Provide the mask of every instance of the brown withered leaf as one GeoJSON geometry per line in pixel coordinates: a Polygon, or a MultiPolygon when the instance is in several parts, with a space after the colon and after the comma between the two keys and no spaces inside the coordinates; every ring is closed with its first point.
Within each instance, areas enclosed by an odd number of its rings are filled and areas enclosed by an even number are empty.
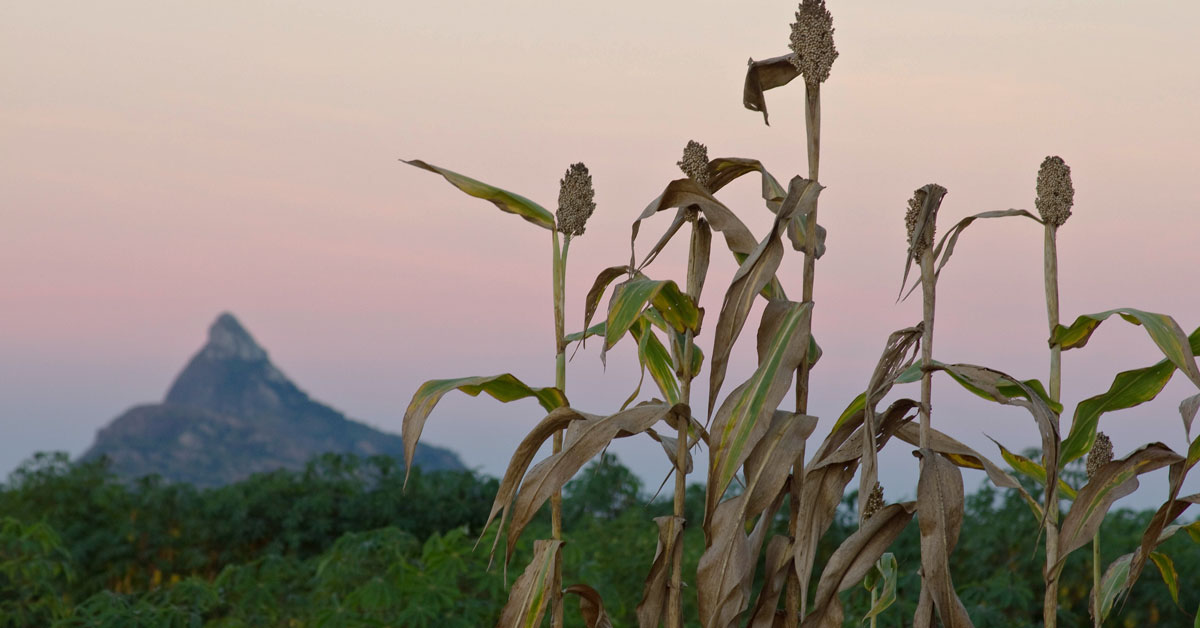
{"type": "Polygon", "coordinates": [[[566,588],[562,593],[567,594],[573,594],[579,596],[580,612],[584,619],[586,628],[613,628],[613,625],[605,609],[602,598],[598,592],[590,586],[582,584],[577,584],[566,588]]]}
{"type": "Polygon", "coordinates": [[[792,371],[806,358],[809,342],[809,324],[812,304],[786,301],[774,301],[765,308],[759,328],[759,366],[749,379],[729,394],[713,420],[710,432],[710,454],[708,490],[705,513],[710,513],[759,438],[766,432],[768,421],[790,388],[792,371]]]}
{"type": "Polygon", "coordinates": [[[883,507],[840,545],[830,557],[819,581],[813,604],[813,611],[804,620],[801,628],[813,628],[841,625],[842,607],[838,594],[858,585],[908,524],[917,508],[916,502],[904,502],[883,507]]]}
{"type": "MultiPolygon", "coordinates": [[[[949,567],[949,557],[958,541],[964,514],[964,492],[961,474],[956,466],[944,457],[928,448],[914,453],[923,460],[919,477],[917,507],[920,532],[922,590],[927,591],[939,618],[946,628],[963,628],[973,625],[954,589],[949,567]]],[[[925,614],[918,603],[918,618],[925,614]]]]}
{"type": "Polygon", "coordinates": [[[750,534],[745,533],[745,493],[720,503],[709,521],[705,522],[710,533],[706,535],[709,545],[701,556],[697,567],[698,599],[701,625],[707,628],[732,628],[749,605],[754,569],[767,532],[786,492],[781,490],[777,498],[759,518],[750,534]]]}
{"type": "Polygon", "coordinates": [[[756,602],[748,628],[774,628],[778,615],[777,610],[779,599],[784,589],[788,574],[791,570],[794,553],[792,545],[788,537],[777,534],[768,541],[765,556],[764,582],[756,602]]]}
{"type": "MultiPolygon", "coordinates": [[[[1126,578],[1111,595],[1117,599],[1130,589],[1139,577],[1151,553],[1160,545],[1185,526],[1178,524],[1168,526],[1192,505],[1200,504],[1200,493],[1181,497],[1171,496],[1156,512],[1146,530],[1141,544],[1137,550],[1118,559],[1109,565],[1110,572],[1122,560],[1128,560],[1130,565],[1126,578]]],[[[1106,573],[1104,580],[1108,584],[1111,575],[1106,573]]],[[[1090,606],[1089,611],[1095,612],[1090,606]]]]}
{"type": "Polygon", "coordinates": [[[662,420],[670,413],[688,413],[687,405],[668,406],[664,403],[653,403],[637,406],[604,418],[588,420],[575,439],[569,446],[565,443],[562,451],[543,460],[528,471],[512,504],[512,518],[508,533],[506,561],[511,557],[520,534],[546,500],[572,478],[580,468],[609,445],[612,440],[622,435],[638,434],[662,420]]]}
{"type": "MultiPolygon", "coordinates": [[[[920,234],[928,228],[932,228],[932,224],[927,227],[927,223],[936,219],[938,209],[946,193],[946,189],[934,184],[928,184],[920,189],[925,191],[925,197],[913,233],[920,234]]],[[[907,251],[905,269],[898,297],[898,301],[904,293],[905,286],[915,257],[911,245],[907,251]]],[[[914,241],[920,239],[914,236],[914,241]]]]}
{"type": "Polygon", "coordinates": [[[761,112],[764,117],[764,124],[769,124],[764,92],[771,89],[785,85],[801,74],[789,60],[796,55],[792,54],[756,61],[750,58],[744,85],[743,104],[747,109],[761,112]]]}
{"type": "Polygon", "coordinates": [[[775,220],[771,231],[744,260],[735,274],[724,297],[717,324],[710,362],[709,416],[713,413],[725,376],[732,348],[741,332],[755,299],[774,278],[783,257],[784,251],[781,236],[788,220],[800,216],[806,216],[812,212],[823,187],[819,183],[799,177],[795,177],[790,181],[788,193],[775,220]]]}
{"type": "Polygon", "coordinates": [[[767,509],[776,498],[788,477],[790,464],[803,455],[806,440],[815,429],[818,421],[817,417],[776,410],[767,431],[753,447],[743,466],[747,483],[744,493],[748,496],[744,503],[745,513],[743,517],[747,522],[767,509]]]}
{"type": "MultiPolygon", "coordinates": [[[[673,468],[678,468],[677,454],[679,441],[676,437],[665,436],[652,429],[647,429],[646,434],[656,441],[659,442],[669,459],[673,468]]],[[[687,452],[685,463],[685,472],[690,474],[693,470],[693,459],[689,449],[687,452]]]]}
{"type": "MultiPolygon", "coordinates": [[[[992,483],[999,488],[1006,488],[1016,490],[1031,508],[1040,521],[1043,516],[1042,507],[1019,482],[1016,478],[982,454],[942,432],[932,428],[929,432],[929,448],[941,454],[959,467],[985,471],[992,483]]],[[[915,447],[920,447],[920,428],[916,424],[908,423],[895,432],[897,437],[915,447]]]]}
{"type": "MultiPolygon", "coordinates": [[[[677,210],[676,214],[671,223],[655,245],[645,255],[642,262],[636,268],[640,271],[654,261],[662,250],[679,231],[682,226],[686,221],[687,209],[682,207],[677,210]]],[[[631,257],[631,266],[634,260],[631,257]]]]}
{"type": "Polygon", "coordinates": [[[873,444],[875,432],[875,409],[878,402],[890,391],[899,375],[915,361],[923,331],[923,323],[916,326],[896,331],[889,335],[885,348],[869,380],[865,394],[863,410],[863,421],[866,428],[863,432],[864,439],[858,501],[858,511],[861,517],[866,509],[866,503],[877,480],[877,454],[873,444]]]}
{"type": "MultiPolygon", "coordinates": [[[[963,218],[942,237],[933,252],[933,257],[937,262],[934,277],[935,284],[940,276],[940,272],[947,263],[953,252],[957,242],[963,231],[977,219],[998,218],[1016,216],[1029,218],[1041,224],[1042,221],[1026,210],[1009,209],[988,211],[963,218]]],[[[919,275],[915,280],[913,286],[905,296],[905,299],[922,284],[919,275]]]]}
{"type": "MultiPolygon", "coordinates": [[[[710,261],[711,253],[712,230],[705,218],[701,217],[697,219],[693,226],[693,234],[690,248],[687,284],[689,295],[698,301],[706,279],[710,261]]],[[[683,364],[682,355],[679,362],[683,364]]]]}
{"type": "Polygon", "coordinates": [[[538,626],[547,608],[551,605],[554,580],[553,576],[560,554],[559,550],[563,542],[559,540],[535,540],[534,545],[533,556],[525,571],[514,583],[510,590],[508,600],[501,612],[496,628],[523,628],[529,626],[538,626]]]}
{"type": "Polygon", "coordinates": [[[682,551],[682,544],[678,542],[684,528],[685,520],[679,517],[663,516],[654,519],[658,527],[658,544],[649,574],[646,579],[642,599],[636,609],[639,628],[656,628],[663,620],[669,595],[670,571],[674,563],[674,555],[682,551]]]}
{"type": "Polygon", "coordinates": [[[1063,519],[1059,536],[1059,551],[1055,569],[1060,570],[1070,552],[1090,542],[1094,537],[1105,515],[1115,501],[1134,492],[1139,484],[1137,476],[1181,461],[1184,459],[1162,443],[1151,443],[1142,447],[1123,458],[1111,461],[1099,468],[1079,492],[1071,508],[1063,519]]]}
{"type": "Polygon", "coordinates": [[[751,232],[735,213],[724,205],[690,177],[671,181],[660,195],[649,204],[634,223],[634,232],[635,238],[640,222],[666,209],[695,207],[700,211],[709,223],[713,230],[720,232],[725,238],[729,249],[735,253],[750,254],[759,243],[751,232]]]}
{"type": "MultiPolygon", "coordinates": [[[[758,160],[741,158],[716,158],[709,163],[713,174],[709,186],[711,193],[715,193],[739,177],[755,172],[760,172],[762,183],[762,197],[768,209],[774,213],[778,214],[787,192],[758,160]]],[[[794,250],[803,252],[806,247],[805,217],[793,217],[788,223],[786,232],[794,250]]],[[[817,233],[817,247],[816,256],[819,260],[824,254],[826,247],[827,230],[818,224],[817,233]]]]}

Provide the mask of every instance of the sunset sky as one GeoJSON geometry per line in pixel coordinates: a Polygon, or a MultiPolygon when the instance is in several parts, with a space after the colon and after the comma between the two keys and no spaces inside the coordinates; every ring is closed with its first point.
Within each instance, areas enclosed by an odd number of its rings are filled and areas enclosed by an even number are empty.
{"type": "MultiPolygon", "coordinates": [[[[534,384],[554,382],[548,233],[458,192],[439,177],[398,162],[418,157],[525,195],[554,210],[559,179],[570,162],[584,161],[595,178],[597,209],[584,236],[572,245],[568,282],[568,329],[580,328],[583,296],[599,269],[628,260],[629,224],[678,172],[675,163],[689,138],[708,144],[710,155],[760,158],[782,182],[805,170],[802,82],[767,93],[772,125],[740,104],[746,60],[785,54],[795,3],[690,1],[332,2],[39,2],[0,4],[0,428],[0,475],[41,449],[82,453],[98,429],[133,404],[159,401],[220,311],[232,311],[301,387],[355,418],[396,433],[411,394],[424,379],[511,372],[534,384]]],[[[822,417],[814,442],[864,386],[889,332],[920,320],[920,300],[894,303],[904,263],[904,204],[915,188],[934,181],[950,189],[938,220],[943,231],[963,216],[991,209],[1033,208],[1035,173],[1045,155],[1060,154],[1074,171],[1075,213],[1060,234],[1063,318],[1125,306],[1172,314],[1188,333],[1200,326],[1200,114],[1200,3],[1156,1],[830,2],[840,55],[824,88],[821,221],[829,230],[828,253],[818,264],[814,331],[826,354],[813,376],[812,413],[822,417]]],[[[1022,377],[1046,378],[1047,360],[1040,226],[1026,219],[978,222],[966,232],[938,287],[937,359],[988,365],[1022,377]]],[[[469,466],[499,476],[519,438],[543,415],[537,405],[449,395],[430,419],[424,439],[456,449],[469,466]]],[[[1149,365],[1161,357],[1143,330],[1114,319],[1084,349],[1063,355],[1066,406],[1105,390],[1117,371],[1149,365]]],[[[1038,444],[1034,423],[1021,410],[992,406],[937,380],[933,424],[998,459],[985,433],[1016,449],[1038,444]]],[[[1197,389],[1178,375],[1155,402],[1101,419],[1119,456],[1152,439],[1187,449],[1177,405],[1197,389]]],[[[601,366],[593,344],[569,364],[568,390],[575,406],[610,413],[636,385],[635,356],[625,342],[601,366]]],[[[613,450],[654,488],[667,471],[666,457],[651,440],[614,445],[613,450]]],[[[760,237],[771,222],[749,177],[720,194],[760,237]]],[[[912,495],[917,464],[906,447],[892,445],[881,460],[890,496],[912,495]]],[[[735,266],[718,238],[704,301],[712,325],[735,266]]],[[[650,270],[654,277],[682,279],[687,245],[681,237],[650,270]]],[[[752,341],[736,350],[727,389],[753,370],[752,341]]],[[[780,275],[798,293],[802,257],[789,254],[780,275]]],[[[642,224],[643,251],[670,221],[665,215],[642,224]]],[[[1151,475],[1146,500],[1165,493],[1165,478],[1151,475]]],[[[711,330],[697,340],[709,350],[711,330]]]]}

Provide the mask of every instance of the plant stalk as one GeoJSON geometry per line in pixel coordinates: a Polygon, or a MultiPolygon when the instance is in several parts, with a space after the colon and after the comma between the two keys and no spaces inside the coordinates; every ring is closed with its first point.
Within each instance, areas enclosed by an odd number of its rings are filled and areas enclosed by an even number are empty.
{"type": "Polygon", "coordinates": [[[1093,610],[1094,628],[1101,628],[1103,622],[1100,614],[1101,594],[1100,590],[1102,577],[1101,568],[1100,535],[1098,529],[1092,542],[1093,550],[1093,563],[1092,567],[1093,585],[1093,610]]]}
{"type": "MultiPolygon", "coordinates": [[[[689,448],[690,416],[685,418],[677,417],[677,440],[675,475],[675,487],[673,513],[676,518],[683,519],[685,514],[686,482],[687,471],[686,464],[689,448]]],[[[682,548],[664,548],[672,552],[673,559],[668,601],[666,624],[668,628],[683,628],[682,596],[683,556],[682,548]]],[[[694,344],[693,331],[688,329],[685,333],[685,338],[681,369],[683,376],[681,382],[681,401],[690,407],[691,384],[695,375],[691,370],[694,344]]],[[[693,223],[689,248],[688,269],[686,291],[688,296],[698,303],[701,287],[696,280],[696,266],[699,260],[697,252],[701,235],[697,226],[693,223]]],[[[676,538],[682,546],[683,540],[682,530],[676,538]]]]}
{"type": "MultiPolygon", "coordinates": [[[[1046,565],[1044,573],[1045,589],[1043,604],[1043,619],[1045,628],[1055,628],[1057,620],[1058,592],[1058,574],[1054,567],[1058,559],[1059,547],[1057,478],[1046,477],[1047,504],[1045,513],[1046,525],[1046,565]]],[[[1049,330],[1052,335],[1059,322],[1059,304],[1058,271],[1056,237],[1057,227],[1047,222],[1045,227],[1044,262],[1045,289],[1049,330]]],[[[1049,392],[1051,400],[1058,402],[1061,396],[1061,347],[1056,344],[1051,347],[1049,392]]]]}
{"type": "MultiPolygon", "coordinates": [[[[819,174],[820,130],[820,83],[806,83],[805,113],[808,169],[808,178],[817,182],[819,174]]],[[[803,274],[802,300],[807,303],[813,300],[816,253],[817,247],[817,210],[816,205],[805,220],[805,252],[803,274]]],[[[807,592],[801,590],[797,570],[791,569],[788,575],[785,602],[787,626],[796,627],[807,609],[807,592]]],[[[799,504],[804,476],[804,456],[802,452],[793,464],[790,493],[789,534],[794,540],[798,532],[799,504]]],[[[806,356],[797,370],[795,387],[796,401],[796,413],[807,414],[811,356],[806,356]]]]}
{"type": "MultiPolygon", "coordinates": [[[[873,611],[878,601],[878,592],[874,587],[871,591],[871,600],[870,609],[873,611]]],[[[872,615],[869,621],[870,628],[877,628],[877,616],[872,615]]]]}
{"type": "MultiPolygon", "coordinates": [[[[571,240],[570,235],[565,235],[560,251],[558,231],[552,231],[553,247],[553,269],[552,273],[556,356],[555,361],[555,387],[565,394],[566,371],[565,366],[566,361],[565,318],[565,278],[567,257],[571,240]]],[[[562,628],[564,620],[562,576],[562,567],[561,560],[557,560],[553,576],[552,628],[562,628]]],[[[562,540],[562,491],[557,489],[551,497],[552,539],[562,540]]],[[[553,454],[561,453],[563,446],[563,430],[559,429],[553,436],[553,454]]]]}
{"type": "Polygon", "coordinates": [[[921,256],[920,262],[923,299],[923,326],[921,346],[922,354],[921,403],[919,414],[920,418],[920,430],[919,443],[922,450],[929,447],[931,420],[932,373],[930,369],[933,362],[932,351],[936,294],[936,277],[934,269],[934,254],[932,246],[927,246],[921,256]]]}

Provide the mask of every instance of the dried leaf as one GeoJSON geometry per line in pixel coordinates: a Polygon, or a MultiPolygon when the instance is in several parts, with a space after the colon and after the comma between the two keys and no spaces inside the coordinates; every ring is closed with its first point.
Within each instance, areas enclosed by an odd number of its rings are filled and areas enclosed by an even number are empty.
{"type": "Polygon", "coordinates": [[[886,505],[865,522],[838,547],[830,557],[821,576],[813,603],[813,611],[804,620],[801,628],[812,628],[834,624],[835,617],[839,623],[843,614],[838,594],[856,586],[873,569],[883,554],[908,524],[917,508],[916,501],[886,505]]]}
{"type": "Polygon", "coordinates": [[[577,584],[566,588],[562,593],[567,594],[573,594],[579,596],[580,612],[584,619],[586,628],[612,628],[613,625],[604,607],[602,598],[598,592],[590,586],[582,584],[577,584]]]}
{"type": "MultiPolygon", "coordinates": [[[[709,163],[714,176],[709,185],[713,194],[741,176],[759,171],[762,181],[762,196],[768,209],[777,214],[781,207],[787,192],[758,160],[738,158],[716,158],[709,163]]],[[[793,217],[788,223],[786,232],[795,251],[804,251],[806,244],[805,217],[793,217]]],[[[823,226],[818,225],[816,258],[820,259],[825,254],[827,231],[823,226]]]]}
{"type": "Polygon", "coordinates": [[[543,616],[552,599],[555,568],[560,556],[559,550],[562,544],[561,540],[536,540],[534,544],[533,556],[525,571],[514,583],[510,591],[508,600],[501,612],[496,628],[526,628],[539,626],[543,616]]]}
{"type": "MultiPolygon", "coordinates": [[[[984,212],[963,218],[942,237],[935,249],[933,255],[934,259],[938,260],[934,276],[935,283],[940,276],[940,272],[947,263],[953,252],[958,239],[963,231],[977,219],[999,218],[1017,216],[1027,217],[1041,224],[1041,220],[1026,210],[1009,209],[984,212]]],[[[921,283],[921,279],[918,275],[912,287],[905,296],[906,299],[921,283]]]]}
{"type": "Polygon", "coordinates": [[[428,416],[444,394],[453,390],[459,390],[471,396],[478,396],[482,391],[504,403],[530,397],[536,398],[543,408],[549,411],[568,405],[565,395],[555,387],[531,388],[510,373],[493,376],[471,377],[427,381],[418,388],[406,410],[402,423],[402,438],[404,443],[407,480],[419,439],[428,416]]]}
{"type": "Polygon", "coordinates": [[[1187,398],[1182,401],[1179,407],[1180,414],[1185,427],[1185,433],[1190,440],[1190,429],[1195,418],[1200,409],[1200,393],[1187,398]]]}
{"type": "Polygon", "coordinates": [[[1091,541],[1112,504],[1118,499],[1134,492],[1139,484],[1136,476],[1184,460],[1180,456],[1161,443],[1151,443],[1120,459],[1114,460],[1102,466],[1080,491],[1073,505],[1062,522],[1059,537],[1059,551],[1055,568],[1060,571],[1069,553],[1091,541]]]}
{"type": "MultiPolygon", "coordinates": [[[[913,233],[920,234],[924,232],[927,224],[935,219],[941,203],[947,190],[935,184],[929,184],[921,188],[925,193],[923,203],[913,233]]],[[[898,299],[904,294],[904,288],[907,283],[907,278],[910,272],[912,264],[915,258],[911,245],[907,251],[905,269],[898,299]]],[[[921,239],[914,236],[914,241],[921,239]]]]}
{"type": "MultiPolygon", "coordinates": [[[[652,429],[647,429],[646,434],[656,441],[659,442],[669,459],[673,468],[678,468],[677,457],[678,438],[662,435],[652,429]]],[[[689,450],[686,455],[685,466],[685,472],[690,474],[693,470],[693,459],[689,450]]]]}
{"type": "MultiPolygon", "coordinates": [[[[875,409],[878,402],[890,391],[899,375],[915,361],[923,331],[923,323],[919,325],[899,330],[890,334],[882,354],[873,372],[863,395],[863,422],[866,427],[863,433],[868,440],[873,439],[875,432],[875,409]]],[[[858,512],[864,513],[867,500],[877,480],[877,456],[873,443],[864,442],[859,491],[858,512]]]]}
{"type": "Polygon", "coordinates": [[[674,556],[682,551],[682,544],[678,543],[685,525],[684,518],[668,516],[654,518],[658,528],[658,544],[649,574],[646,580],[642,599],[636,610],[639,628],[656,628],[664,618],[669,596],[669,586],[670,572],[674,563],[674,556]]]}
{"type": "Polygon", "coordinates": [[[781,56],[757,61],[750,58],[744,85],[743,104],[749,110],[762,112],[765,124],[769,124],[764,91],[785,85],[801,74],[792,64],[790,60],[795,54],[781,56]]]}
{"type": "Polygon", "coordinates": [[[741,332],[755,298],[774,278],[784,253],[781,235],[787,221],[796,216],[807,216],[816,206],[816,201],[823,188],[818,183],[796,176],[790,182],[788,195],[775,219],[771,233],[751,252],[735,274],[725,295],[717,324],[710,363],[709,414],[712,415],[722,385],[733,346],[741,332]]]}
{"type": "Polygon", "coordinates": [[[469,195],[489,201],[503,211],[515,214],[534,224],[552,231],[556,229],[554,214],[527,198],[495,187],[449,170],[432,165],[420,160],[400,160],[404,163],[442,175],[450,183],[469,195]]]}
{"type": "MultiPolygon", "coordinates": [[[[546,500],[572,478],[580,468],[609,445],[612,440],[622,435],[640,434],[671,413],[689,413],[685,404],[670,406],[661,402],[642,405],[603,418],[588,420],[579,431],[578,437],[568,443],[565,438],[562,451],[543,460],[528,471],[511,507],[513,513],[508,535],[506,560],[511,557],[520,534],[546,500]]],[[[505,487],[503,479],[497,498],[505,487]]]]}
{"type": "MultiPolygon", "coordinates": [[[[923,460],[918,485],[917,505],[920,530],[922,591],[927,593],[943,625],[947,628],[961,628],[973,625],[954,589],[949,567],[949,557],[957,543],[964,515],[964,492],[961,474],[956,466],[944,457],[929,449],[913,452],[923,460]]],[[[917,616],[921,620],[914,625],[928,625],[922,616],[927,613],[919,602],[917,616]]]]}
{"type": "Polygon", "coordinates": [[[773,628],[778,618],[777,608],[779,599],[784,589],[788,574],[791,570],[794,550],[787,536],[776,535],[768,542],[765,554],[765,565],[764,582],[751,617],[749,628],[773,628]]]}
{"type": "Polygon", "coordinates": [[[743,222],[730,210],[705,189],[689,177],[671,181],[661,194],[649,204],[635,222],[633,229],[635,236],[639,228],[640,222],[666,209],[694,207],[700,211],[713,229],[721,233],[725,237],[728,248],[735,253],[750,254],[759,243],[743,222]]]}
{"type": "Polygon", "coordinates": [[[778,406],[790,386],[792,373],[805,357],[809,345],[808,340],[811,303],[785,302],[771,302],[764,311],[759,330],[759,366],[749,380],[731,392],[715,416],[710,433],[714,440],[710,444],[710,456],[707,513],[711,510],[749,454],[754,442],[767,430],[767,420],[778,406]]]}
{"type": "Polygon", "coordinates": [[[742,494],[719,504],[712,516],[705,521],[710,545],[702,555],[697,566],[698,598],[701,625],[707,628],[731,628],[749,605],[753,572],[767,531],[786,493],[781,490],[776,499],[759,518],[750,534],[746,535],[744,518],[746,494],[742,494]]]}

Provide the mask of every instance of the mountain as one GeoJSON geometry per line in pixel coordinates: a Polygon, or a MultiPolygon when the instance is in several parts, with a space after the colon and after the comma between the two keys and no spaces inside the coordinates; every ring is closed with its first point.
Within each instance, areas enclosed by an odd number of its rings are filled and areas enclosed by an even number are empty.
{"type": "MultiPolygon", "coordinates": [[[[210,327],[206,344],[191,360],[171,386],[163,403],[134,406],[99,431],[94,445],[82,456],[85,460],[107,455],[115,473],[126,478],[156,473],[168,479],[207,487],[235,482],[257,472],[301,468],[316,454],[331,452],[404,457],[401,438],[347,418],[341,412],[311,398],[272,364],[267,353],[230,313],[222,313],[210,327]]],[[[452,451],[419,443],[414,463],[425,470],[464,469],[464,465],[452,451]]]]}

